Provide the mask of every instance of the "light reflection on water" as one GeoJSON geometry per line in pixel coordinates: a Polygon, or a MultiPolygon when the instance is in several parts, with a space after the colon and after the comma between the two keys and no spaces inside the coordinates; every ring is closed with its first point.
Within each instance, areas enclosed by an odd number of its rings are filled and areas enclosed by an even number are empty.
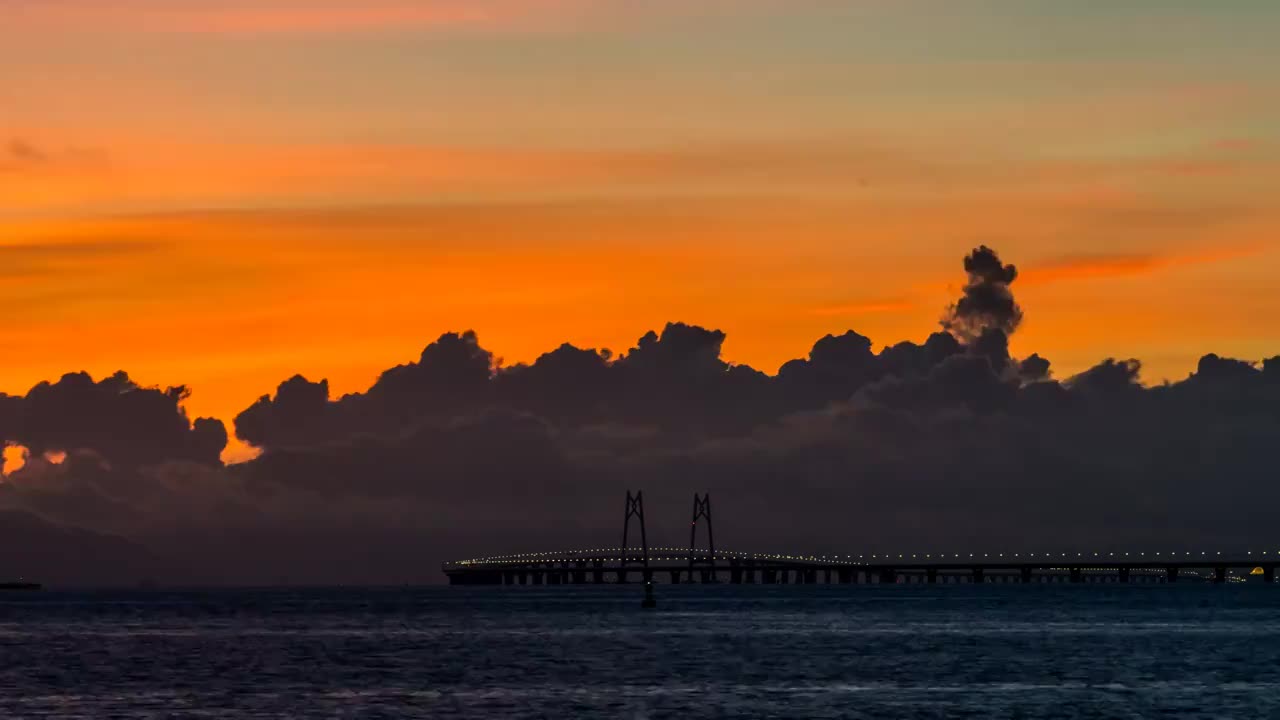
{"type": "Polygon", "coordinates": [[[1190,587],[698,587],[661,587],[658,611],[641,611],[638,586],[594,588],[462,588],[99,593],[43,593],[0,597],[0,717],[209,717],[214,718],[383,717],[1008,717],[1280,717],[1280,587],[1262,586],[1190,587]]]}

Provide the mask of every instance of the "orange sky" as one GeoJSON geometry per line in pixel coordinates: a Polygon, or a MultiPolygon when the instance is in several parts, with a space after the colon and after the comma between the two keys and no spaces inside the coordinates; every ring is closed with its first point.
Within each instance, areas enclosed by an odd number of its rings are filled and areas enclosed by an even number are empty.
{"type": "Polygon", "coordinates": [[[95,2],[0,1],[0,82],[15,90],[0,103],[0,307],[0,391],[15,392],[79,368],[99,376],[123,367],[142,383],[190,385],[190,411],[227,419],[295,371],[330,379],[336,393],[365,389],[381,369],[409,360],[441,331],[475,328],[486,346],[509,362],[530,360],[563,341],[624,351],[645,331],[677,319],[725,329],[727,357],[771,372],[824,334],[854,328],[881,343],[926,337],[961,282],[960,259],[971,246],[987,242],[1025,271],[1013,288],[1028,314],[1013,350],[1048,356],[1062,376],[1111,355],[1143,358],[1148,381],[1182,377],[1206,351],[1257,359],[1280,353],[1276,295],[1280,104],[1268,27],[1279,15],[1270,3],[1174,4],[1156,17],[1134,0],[1071,10],[1046,2],[773,3],[653,3],[642,10],[611,0],[260,3],[130,0],[106,12],[95,2]]]}

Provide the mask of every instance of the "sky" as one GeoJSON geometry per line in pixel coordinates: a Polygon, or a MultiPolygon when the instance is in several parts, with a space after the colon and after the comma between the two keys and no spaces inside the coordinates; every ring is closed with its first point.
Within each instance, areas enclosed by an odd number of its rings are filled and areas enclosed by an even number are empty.
{"type": "MultiPolygon", "coordinates": [[[[228,420],[295,372],[329,380],[334,395],[366,390],[384,368],[412,360],[442,332],[472,329],[504,363],[527,362],[565,342],[626,352],[644,332],[678,320],[725,331],[724,357],[772,373],[824,335],[854,329],[882,345],[925,340],[958,290],[956,259],[983,242],[1019,267],[1018,298],[1027,314],[1011,349],[1051,357],[1058,377],[1084,370],[1106,357],[1141,357],[1147,383],[1184,378],[1207,350],[1258,361],[1280,347],[1280,294],[1273,289],[1280,262],[1280,86],[1274,76],[1280,5],[1270,0],[894,0],[311,0],[0,0],[0,351],[0,391],[14,394],[77,369],[102,377],[123,368],[141,384],[189,386],[188,412],[228,420]]],[[[242,460],[251,451],[234,442],[223,457],[242,460]]]]}

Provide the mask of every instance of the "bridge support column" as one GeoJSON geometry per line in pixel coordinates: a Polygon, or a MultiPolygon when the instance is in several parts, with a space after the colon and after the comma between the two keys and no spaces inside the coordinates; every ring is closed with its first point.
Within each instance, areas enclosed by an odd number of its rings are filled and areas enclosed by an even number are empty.
{"type": "Polygon", "coordinates": [[[599,560],[594,560],[592,574],[594,584],[602,584],[605,582],[604,577],[604,572],[602,567],[603,563],[599,560]]]}
{"type": "Polygon", "coordinates": [[[1077,567],[1070,568],[1070,583],[1080,583],[1084,580],[1081,568],[1077,567]]]}
{"type": "Polygon", "coordinates": [[[730,561],[730,580],[731,584],[741,584],[743,580],[743,574],[741,565],[739,560],[734,559],[730,561]]]}
{"type": "Polygon", "coordinates": [[[817,577],[818,571],[815,569],[806,569],[804,572],[806,584],[817,584],[817,577]]]}
{"type": "Polygon", "coordinates": [[[1214,570],[1214,577],[1213,582],[1216,584],[1221,584],[1226,582],[1226,567],[1216,567],[1214,570]]]}
{"type": "Polygon", "coordinates": [[[535,585],[544,585],[544,574],[540,571],[536,570],[532,572],[532,583],[535,585]]]}
{"type": "Polygon", "coordinates": [[[1020,569],[1020,578],[1022,584],[1031,584],[1033,579],[1033,568],[1029,567],[1024,567],[1020,569]]]}
{"type": "Polygon", "coordinates": [[[784,585],[789,583],[789,575],[790,571],[785,568],[778,570],[779,584],[784,584],[784,585]]]}
{"type": "Polygon", "coordinates": [[[1131,579],[1130,574],[1130,568],[1126,567],[1121,567],[1118,571],[1118,582],[1124,584],[1129,584],[1131,579]]]}
{"type": "Polygon", "coordinates": [[[896,584],[897,580],[897,574],[895,569],[891,568],[884,568],[880,570],[879,579],[881,584],[896,584]]]}
{"type": "Polygon", "coordinates": [[[936,584],[938,580],[938,568],[931,567],[926,569],[926,582],[929,584],[936,584]]]}
{"type": "Polygon", "coordinates": [[[1170,567],[1166,569],[1166,583],[1174,583],[1178,581],[1179,568],[1175,567],[1170,567]]]}
{"type": "Polygon", "coordinates": [[[586,584],[586,577],[585,562],[580,561],[576,564],[576,568],[573,572],[573,582],[576,584],[586,584]]]}
{"type": "Polygon", "coordinates": [[[778,580],[777,571],[772,569],[764,569],[762,572],[762,580],[764,584],[777,584],[778,580]]]}
{"type": "Polygon", "coordinates": [[[1263,582],[1268,583],[1273,583],[1275,579],[1275,567],[1271,565],[1264,566],[1263,582]]]}
{"type": "Polygon", "coordinates": [[[624,568],[620,568],[617,572],[617,584],[627,584],[629,580],[628,579],[628,570],[624,568]]]}
{"type": "Polygon", "coordinates": [[[669,572],[670,578],[670,583],[674,585],[676,584],[680,584],[681,580],[681,570],[672,570],[669,572]]]}
{"type": "Polygon", "coordinates": [[[978,567],[974,567],[971,572],[972,572],[971,580],[973,584],[985,584],[985,577],[984,568],[978,567]]]}
{"type": "Polygon", "coordinates": [[[853,571],[848,568],[839,568],[837,571],[837,579],[840,584],[850,584],[853,579],[853,571]]]}

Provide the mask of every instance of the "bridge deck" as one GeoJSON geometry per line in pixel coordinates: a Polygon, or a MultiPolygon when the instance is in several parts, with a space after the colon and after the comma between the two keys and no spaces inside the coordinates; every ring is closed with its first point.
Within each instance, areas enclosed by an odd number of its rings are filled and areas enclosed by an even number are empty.
{"type": "Polygon", "coordinates": [[[654,548],[646,561],[642,554],[615,548],[499,556],[447,563],[442,568],[452,584],[596,584],[645,578],[676,583],[687,581],[775,584],[780,583],[849,583],[944,582],[961,578],[974,582],[1012,579],[1025,583],[1051,581],[1062,578],[1076,583],[1110,577],[1119,582],[1157,578],[1163,582],[1176,582],[1180,576],[1221,582],[1242,580],[1245,575],[1259,575],[1264,582],[1273,582],[1280,553],[1071,553],[846,555],[842,556],[790,555],[717,551],[713,558],[707,551],[665,547],[654,548]],[[1208,574],[1196,573],[1195,569],[1208,569],[1208,574]]]}

